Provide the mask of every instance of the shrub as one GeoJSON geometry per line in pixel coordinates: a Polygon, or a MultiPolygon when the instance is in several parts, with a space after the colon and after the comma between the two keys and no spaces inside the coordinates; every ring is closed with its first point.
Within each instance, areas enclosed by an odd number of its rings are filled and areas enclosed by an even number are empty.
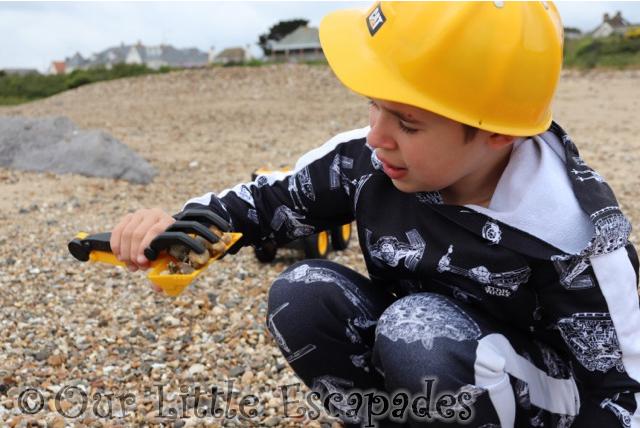
{"type": "Polygon", "coordinates": [[[0,71],[0,104],[16,104],[46,97],[87,84],[102,81],[155,73],[165,73],[171,71],[171,67],[163,67],[159,70],[153,70],[142,64],[117,64],[111,69],[100,67],[84,70],[76,70],[67,75],[41,75],[9,76],[0,71]]]}
{"type": "Polygon", "coordinates": [[[604,67],[623,68],[629,66],[640,64],[640,39],[634,38],[628,38],[618,35],[612,35],[608,37],[595,39],[590,37],[586,37],[578,40],[567,41],[565,44],[564,61],[564,65],[568,67],[590,68],[597,67],[604,67]]]}
{"type": "Polygon", "coordinates": [[[67,89],[73,89],[86,84],[92,83],[93,81],[90,76],[86,73],[82,71],[78,71],[76,70],[68,76],[65,81],[67,89]]]}

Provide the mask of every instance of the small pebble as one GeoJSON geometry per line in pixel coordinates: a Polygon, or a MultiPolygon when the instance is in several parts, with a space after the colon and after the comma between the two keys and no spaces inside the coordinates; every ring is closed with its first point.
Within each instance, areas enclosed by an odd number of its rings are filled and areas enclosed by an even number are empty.
{"type": "Polygon", "coordinates": [[[281,422],[281,418],[276,416],[277,417],[272,417],[268,419],[264,422],[264,425],[267,427],[273,427],[277,425],[281,422]]]}

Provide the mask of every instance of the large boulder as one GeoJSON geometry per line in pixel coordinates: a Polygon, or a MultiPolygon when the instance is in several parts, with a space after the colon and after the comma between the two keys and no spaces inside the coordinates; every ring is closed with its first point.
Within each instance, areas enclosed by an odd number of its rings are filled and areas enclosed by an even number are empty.
{"type": "Polygon", "coordinates": [[[157,174],[153,167],[144,159],[121,142],[106,132],[99,130],[80,130],[66,117],[37,118],[17,117],[0,117],[0,167],[36,171],[46,171],[58,173],[75,173],[87,176],[117,178],[140,184],[150,183],[157,174]]]}

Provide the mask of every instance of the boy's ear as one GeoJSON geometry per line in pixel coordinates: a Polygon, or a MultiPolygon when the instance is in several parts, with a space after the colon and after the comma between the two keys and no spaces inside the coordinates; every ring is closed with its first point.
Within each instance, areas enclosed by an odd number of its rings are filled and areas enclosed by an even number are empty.
{"type": "Polygon", "coordinates": [[[514,143],[519,137],[506,135],[494,133],[489,136],[487,142],[491,148],[500,149],[514,143]]]}

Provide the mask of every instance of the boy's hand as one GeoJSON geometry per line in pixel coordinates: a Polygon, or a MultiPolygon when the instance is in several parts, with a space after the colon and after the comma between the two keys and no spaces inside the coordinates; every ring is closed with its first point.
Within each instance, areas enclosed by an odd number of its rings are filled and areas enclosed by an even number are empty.
{"type": "Polygon", "coordinates": [[[150,263],[144,255],[144,250],[156,236],[165,231],[171,224],[175,222],[175,219],[162,210],[156,208],[152,209],[141,209],[132,214],[127,214],[111,232],[110,246],[113,253],[118,259],[126,264],[128,269],[133,272],[139,269],[144,270],[149,269],[150,263]]]}

